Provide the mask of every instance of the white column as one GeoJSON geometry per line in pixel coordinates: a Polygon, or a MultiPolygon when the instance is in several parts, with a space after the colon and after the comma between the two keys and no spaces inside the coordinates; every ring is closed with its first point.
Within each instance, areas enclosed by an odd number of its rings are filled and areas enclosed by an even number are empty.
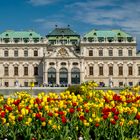
{"type": "Polygon", "coordinates": [[[71,64],[72,63],[68,62],[68,84],[71,84],[71,64]]]}
{"type": "Polygon", "coordinates": [[[60,84],[59,78],[60,80],[59,75],[59,70],[60,69],[56,70],[56,84],[60,85],[58,84],[60,84]]]}
{"type": "Polygon", "coordinates": [[[80,63],[80,83],[84,82],[84,62],[83,59],[80,63]]]}
{"type": "Polygon", "coordinates": [[[56,61],[56,84],[58,84],[59,86],[60,82],[60,76],[59,69],[60,71],[59,63],[60,62],[56,61]]]}
{"type": "Polygon", "coordinates": [[[47,66],[47,62],[44,62],[43,71],[43,82],[46,84],[48,84],[48,75],[47,66]]]}

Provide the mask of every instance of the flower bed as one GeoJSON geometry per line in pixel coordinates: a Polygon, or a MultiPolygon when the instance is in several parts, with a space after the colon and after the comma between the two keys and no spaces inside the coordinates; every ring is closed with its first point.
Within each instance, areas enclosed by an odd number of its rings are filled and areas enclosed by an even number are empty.
{"type": "Polygon", "coordinates": [[[82,94],[75,95],[69,91],[64,92],[59,95],[52,93],[48,94],[40,93],[36,98],[32,96],[25,92],[16,93],[12,96],[6,99],[1,96],[0,101],[0,139],[6,138],[11,139],[44,140],[48,140],[52,139],[57,140],[76,140],[80,137],[83,137],[84,140],[90,140],[91,138],[97,140],[115,140],[138,139],[140,131],[140,101],[139,88],[134,88],[130,90],[125,90],[119,93],[121,94],[116,94],[112,91],[105,92],[97,90],[93,90],[92,84],[82,85],[80,89],[82,94]]]}

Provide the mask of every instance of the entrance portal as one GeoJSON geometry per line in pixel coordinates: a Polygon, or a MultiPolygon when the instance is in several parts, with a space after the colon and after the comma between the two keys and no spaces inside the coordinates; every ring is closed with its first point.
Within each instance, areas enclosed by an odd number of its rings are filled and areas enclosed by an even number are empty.
{"type": "Polygon", "coordinates": [[[48,83],[51,84],[56,84],[56,69],[55,68],[51,68],[49,69],[48,70],[48,83]]]}
{"type": "Polygon", "coordinates": [[[68,70],[65,68],[61,68],[60,71],[60,84],[68,84],[68,70]]]}

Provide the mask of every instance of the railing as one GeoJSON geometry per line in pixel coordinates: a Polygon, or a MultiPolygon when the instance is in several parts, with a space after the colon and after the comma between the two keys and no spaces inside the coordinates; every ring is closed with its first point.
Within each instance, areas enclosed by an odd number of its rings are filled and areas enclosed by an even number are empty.
{"type": "Polygon", "coordinates": [[[1,39],[0,42],[0,44],[44,44],[48,43],[48,40],[46,39],[40,39],[37,41],[36,41],[32,39],[31,39],[28,41],[27,42],[21,39],[17,42],[16,42],[13,40],[6,41],[3,39],[1,39]]]}
{"type": "Polygon", "coordinates": [[[105,39],[102,41],[97,40],[93,40],[91,41],[82,39],[81,42],[82,43],[88,43],[86,44],[95,43],[136,43],[136,38],[133,38],[133,40],[129,41],[126,39],[124,39],[120,41],[116,39],[111,41],[109,41],[106,39],[105,39]]]}

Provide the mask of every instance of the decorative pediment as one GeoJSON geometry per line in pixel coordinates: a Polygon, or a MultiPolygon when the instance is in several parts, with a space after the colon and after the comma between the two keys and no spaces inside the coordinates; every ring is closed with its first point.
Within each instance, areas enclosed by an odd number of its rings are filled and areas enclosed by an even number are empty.
{"type": "Polygon", "coordinates": [[[61,47],[61,46],[56,48],[48,54],[48,57],[51,58],[57,58],[55,57],[60,58],[69,58],[67,57],[71,58],[75,58],[80,57],[76,54],[75,53],[72,49],[73,48],[69,48],[65,46],[63,47],[61,47]]]}
{"type": "Polygon", "coordinates": [[[57,53],[57,56],[66,57],[64,56],[69,56],[69,55],[66,49],[64,48],[60,48],[57,53]]]}

